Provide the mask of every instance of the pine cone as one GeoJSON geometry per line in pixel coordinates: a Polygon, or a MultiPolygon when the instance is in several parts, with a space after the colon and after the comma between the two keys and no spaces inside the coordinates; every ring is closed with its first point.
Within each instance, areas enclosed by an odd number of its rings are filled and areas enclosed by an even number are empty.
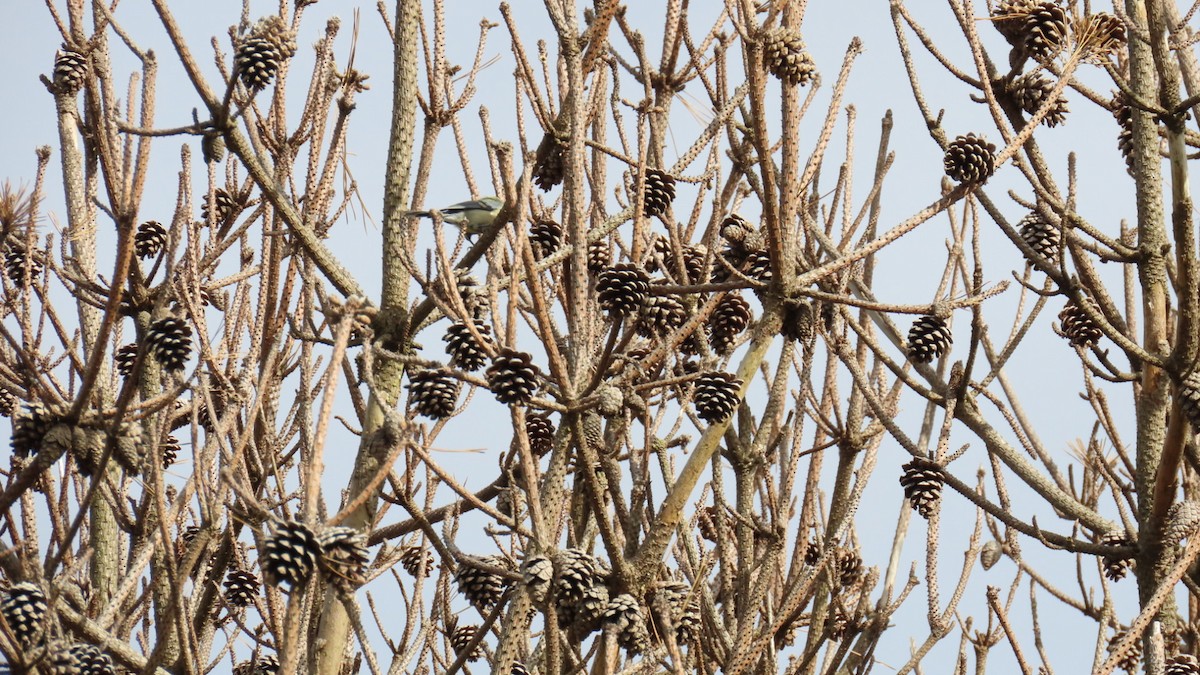
{"type": "Polygon", "coordinates": [[[959,136],[948,144],[944,156],[944,171],[951,179],[961,184],[971,186],[983,184],[995,171],[995,145],[973,134],[963,136],[959,136]]]}
{"type": "Polygon", "coordinates": [[[322,552],[320,543],[311,529],[300,521],[277,521],[274,531],[266,537],[262,555],[259,562],[267,582],[275,586],[286,585],[291,591],[309,580],[322,552]]]}
{"type": "Polygon", "coordinates": [[[248,570],[238,569],[230,569],[224,582],[226,599],[233,607],[246,607],[252,604],[260,589],[260,583],[257,575],[248,570]]]}
{"type": "Polygon", "coordinates": [[[416,371],[410,371],[410,404],[417,413],[434,419],[443,419],[452,415],[456,407],[461,384],[444,369],[427,369],[416,371]]]}
{"type": "Polygon", "coordinates": [[[683,269],[687,275],[687,279],[682,281],[683,283],[696,284],[702,284],[708,281],[707,275],[705,275],[705,258],[708,250],[702,245],[688,245],[683,247],[682,251],[683,259],[683,269]]]}
{"type": "Polygon", "coordinates": [[[226,144],[223,136],[219,133],[214,131],[203,134],[201,141],[202,156],[205,162],[210,164],[222,162],[226,149],[226,144]]]}
{"type": "Polygon", "coordinates": [[[701,620],[698,594],[693,594],[689,585],[685,583],[673,582],[658,588],[655,595],[664,599],[664,604],[670,613],[670,626],[662,625],[658,630],[658,634],[663,634],[673,626],[677,645],[695,644],[699,637],[702,624],[701,620]]]}
{"type": "Polygon", "coordinates": [[[0,601],[0,614],[19,643],[26,647],[34,645],[42,630],[42,624],[48,608],[46,596],[37,585],[29,582],[23,582],[12,585],[0,601]]]}
{"type": "Polygon", "coordinates": [[[775,28],[768,31],[763,37],[763,60],[768,70],[775,76],[787,84],[802,85],[809,83],[815,75],[815,65],[811,56],[807,51],[799,33],[793,29],[783,28],[775,28]]]}
{"type": "MultiPolygon", "coordinates": [[[[107,430],[94,425],[79,425],[57,424],[50,427],[43,438],[42,449],[54,457],[58,452],[68,452],[75,460],[81,475],[90,476],[94,472],[96,465],[104,450],[107,430]]],[[[141,424],[127,421],[118,425],[111,459],[132,476],[140,475],[145,460],[145,446],[143,442],[141,424]]]]}
{"type": "Polygon", "coordinates": [[[670,265],[669,261],[672,256],[672,249],[670,240],[665,234],[656,234],[651,239],[650,244],[647,249],[643,263],[643,268],[648,272],[653,273],[658,272],[670,265]]]}
{"type": "Polygon", "coordinates": [[[742,269],[743,272],[748,278],[766,283],[770,282],[772,278],[771,260],[769,254],[765,251],[752,251],[748,255],[742,269]]]}
{"type": "Polygon", "coordinates": [[[191,341],[192,329],[183,319],[174,317],[166,317],[152,323],[147,330],[145,337],[145,344],[149,351],[162,365],[167,371],[175,371],[182,370],[191,353],[191,341]]]}
{"type": "Polygon", "coordinates": [[[811,303],[804,301],[798,301],[785,304],[784,314],[782,318],[781,332],[786,338],[799,341],[803,344],[808,344],[815,334],[815,318],[811,303]]]}
{"type": "Polygon", "coordinates": [[[28,405],[22,406],[17,412],[12,421],[12,432],[10,440],[13,455],[19,459],[23,459],[39,451],[47,431],[53,426],[59,422],[58,416],[51,413],[44,406],[37,402],[32,402],[28,405]]]}
{"type": "MultiPolygon", "coordinates": [[[[134,242],[136,255],[143,260],[156,256],[166,243],[168,234],[166,228],[156,221],[146,221],[139,225],[135,234],[134,242]]],[[[224,190],[217,190],[223,194],[224,190]]],[[[204,215],[205,221],[208,215],[204,215]]]]}
{"type": "Polygon", "coordinates": [[[704,341],[699,333],[693,333],[680,344],[678,348],[678,354],[686,358],[678,359],[675,368],[676,374],[683,375],[695,374],[699,372],[699,362],[690,358],[704,354],[704,341]]]}
{"type": "MultiPolygon", "coordinates": [[[[1133,640],[1125,653],[1118,655],[1117,667],[1122,669],[1132,674],[1136,672],[1138,667],[1141,655],[1141,640],[1133,640]]],[[[1126,635],[1127,631],[1122,629],[1118,631],[1109,642],[1107,649],[1108,652],[1113,653],[1118,645],[1126,635]]]]}
{"type": "Polygon", "coordinates": [[[1004,0],[997,5],[992,17],[992,24],[1006,39],[1013,47],[1019,47],[1023,40],[1025,18],[1036,5],[1038,0],[1004,0]]]}
{"type": "Polygon", "coordinates": [[[588,244],[587,253],[587,268],[590,273],[594,274],[598,274],[611,265],[612,259],[611,247],[606,239],[599,239],[588,244]]]}
{"type": "Polygon", "coordinates": [[[545,192],[562,183],[564,178],[566,146],[553,133],[547,132],[538,147],[531,173],[534,184],[545,192]]]}
{"type": "Polygon", "coordinates": [[[180,547],[181,555],[196,539],[202,530],[199,526],[188,526],[180,534],[180,547]]]}
{"type": "Polygon", "coordinates": [[[744,271],[751,256],[765,252],[765,243],[760,232],[749,221],[739,214],[732,213],[723,218],[720,234],[725,245],[720,255],[724,263],[714,266],[712,281],[717,282],[727,281],[731,276],[729,269],[744,271]]]}
{"type": "Polygon", "coordinates": [[[1133,168],[1133,142],[1132,138],[1133,134],[1132,109],[1122,93],[1117,92],[1110,104],[1110,108],[1119,126],[1119,130],[1117,142],[1118,149],[1125,161],[1128,173],[1132,174],[1133,168]]]}
{"type": "Polygon", "coordinates": [[[548,413],[527,414],[525,424],[531,450],[535,456],[540,457],[552,450],[555,427],[548,413]]]}
{"type": "Polygon", "coordinates": [[[1200,369],[1188,374],[1179,385],[1178,392],[1180,399],[1180,405],[1183,413],[1196,429],[1200,429],[1200,369]]]}
{"type": "Polygon", "coordinates": [[[479,562],[493,567],[511,570],[513,565],[505,558],[497,555],[489,555],[478,559],[464,556],[460,561],[455,571],[455,581],[459,591],[470,602],[481,610],[487,610],[496,604],[507,588],[509,582],[506,578],[479,566],[479,562]]]}
{"type": "Polygon", "coordinates": [[[118,348],[114,353],[114,361],[117,372],[123,377],[127,377],[131,375],[137,358],[139,348],[137,343],[129,343],[118,348]]]}
{"type": "Polygon", "coordinates": [[[1003,553],[1003,545],[993,539],[982,545],[980,552],[980,561],[985,571],[991,569],[1000,559],[1003,553]]]}
{"type": "Polygon", "coordinates": [[[221,224],[232,218],[240,210],[241,205],[237,199],[222,188],[216,188],[213,193],[212,203],[215,207],[211,220],[208,196],[204,196],[201,205],[201,219],[205,225],[211,222],[221,224]]]}
{"type": "Polygon", "coordinates": [[[19,403],[18,398],[6,389],[0,388],[0,415],[8,417],[15,411],[19,403]]]}
{"type": "Polygon", "coordinates": [[[603,620],[605,625],[611,628],[616,635],[618,643],[629,653],[634,654],[643,652],[648,645],[649,640],[644,615],[636,598],[629,594],[620,594],[610,599],[605,611],[603,620]]]}
{"type": "MultiPolygon", "coordinates": [[[[1103,555],[1102,560],[1105,576],[1110,580],[1115,582],[1124,578],[1133,563],[1133,554],[1125,554],[1111,553],[1103,555]]],[[[1101,537],[1098,543],[1109,546],[1129,546],[1134,544],[1122,531],[1113,531],[1105,534],[1101,537]]]]}
{"type": "Polygon", "coordinates": [[[1175,544],[1184,539],[1188,539],[1195,535],[1200,525],[1200,502],[1194,501],[1183,501],[1173,504],[1169,509],[1166,517],[1162,535],[1165,543],[1175,544]]]}
{"type": "MultiPolygon", "coordinates": [[[[200,287],[196,291],[200,305],[205,308],[211,306],[219,310],[224,311],[226,305],[223,294],[219,294],[206,288],[200,287]]],[[[176,299],[172,299],[172,308],[177,308],[180,302],[176,299]]]]}
{"type": "Polygon", "coordinates": [[[1038,211],[1032,211],[1018,222],[1019,234],[1026,244],[1040,255],[1051,262],[1057,261],[1060,244],[1060,232],[1054,225],[1046,221],[1038,211]]]}
{"type": "Polygon", "coordinates": [[[226,401],[226,395],[219,390],[214,390],[212,394],[214,410],[210,410],[205,400],[201,396],[198,401],[197,422],[207,433],[213,433],[216,428],[216,422],[220,420],[224,413],[226,401]]]}
{"type": "Polygon", "coordinates": [[[336,526],[326,528],[317,538],[322,552],[319,561],[327,579],[334,585],[345,591],[351,591],[365,583],[369,556],[366,537],[360,532],[350,527],[336,526]]]}
{"type": "Polygon", "coordinates": [[[173,435],[168,435],[160,447],[160,453],[164,470],[174,464],[178,456],[182,449],[177,437],[173,435]]]}
{"type": "Polygon", "coordinates": [[[700,375],[695,381],[693,399],[698,416],[710,424],[721,422],[730,417],[740,402],[738,393],[742,384],[741,380],[730,374],[721,372],[710,372],[700,375]]]}
{"type": "Polygon", "coordinates": [[[26,273],[28,273],[31,282],[36,283],[42,272],[43,266],[35,254],[29,254],[21,245],[11,244],[5,254],[4,266],[6,274],[13,284],[20,286],[24,283],[26,273]]]}
{"type": "Polygon", "coordinates": [[[1166,660],[1164,675],[1200,675],[1200,663],[1195,656],[1188,654],[1176,654],[1166,660]]]}
{"type": "Polygon", "coordinates": [[[752,318],[751,309],[749,303],[736,293],[729,293],[719,301],[708,321],[708,334],[710,346],[719,354],[723,356],[731,352],[738,337],[748,326],[752,318]]]}
{"type": "Polygon", "coordinates": [[[434,571],[435,561],[433,555],[428,548],[414,545],[404,547],[400,557],[400,565],[412,576],[417,578],[420,564],[424,561],[427,573],[434,571]]]}
{"type": "Polygon", "coordinates": [[[553,598],[558,612],[560,625],[565,626],[573,622],[576,612],[590,588],[598,583],[599,565],[595,558],[580,549],[570,548],[556,552],[552,559],[555,570],[553,586],[553,598]]]}
{"type": "Polygon", "coordinates": [[[583,414],[583,423],[584,441],[598,452],[605,452],[604,446],[605,446],[602,418],[596,412],[588,411],[583,414]]]}
{"type": "Polygon", "coordinates": [[[626,316],[636,312],[649,292],[649,277],[641,268],[631,263],[619,263],[599,272],[596,288],[600,307],[612,317],[626,316]]]}
{"type": "Polygon", "coordinates": [[[554,569],[553,562],[549,557],[542,555],[527,556],[521,566],[522,581],[535,605],[543,606],[549,596],[554,576],[554,569]]]}
{"type": "Polygon", "coordinates": [[[816,304],[819,309],[819,314],[826,331],[830,333],[836,332],[837,321],[839,317],[835,302],[820,302],[816,304]]]}
{"type": "Polygon", "coordinates": [[[700,611],[700,601],[698,597],[686,603],[675,619],[677,633],[676,638],[678,643],[694,645],[699,643],[703,624],[700,611]]]}
{"type": "Polygon", "coordinates": [[[1096,344],[1102,336],[1102,332],[1096,324],[1080,305],[1074,300],[1069,300],[1058,315],[1061,325],[1061,335],[1067,338],[1073,347],[1090,347],[1096,344]]]}
{"type": "Polygon", "coordinates": [[[54,675],[115,675],[116,671],[111,658],[94,645],[77,643],[67,647],[56,650],[50,656],[50,672],[54,675]]]}
{"type": "Polygon", "coordinates": [[[826,625],[829,631],[830,639],[836,641],[842,641],[854,633],[856,627],[851,617],[847,615],[845,610],[840,605],[834,605],[833,609],[830,613],[826,625]]]}
{"type": "Polygon", "coordinates": [[[488,290],[480,285],[477,279],[465,269],[461,269],[457,272],[456,287],[465,308],[474,320],[481,320],[486,318],[488,314],[488,290]]]}
{"type": "Polygon", "coordinates": [[[171,416],[169,422],[169,430],[174,431],[189,426],[192,420],[192,414],[191,407],[192,399],[185,401],[177,399],[172,404],[171,416]]]}
{"type": "MultiPolygon", "coordinates": [[[[605,418],[613,418],[619,416],[624,409],[625,405],[624,393],[618,387],[603,382],[596,389],[594,393],[597,399],[596,412],[605,418]]],[[[603,446],[603,436],[601,424],[597,418],[587,417],[585,421],[585,426],[588,420],[595,419],[595,440],[588,438],[589,443],[596,446],[603,446]]]]}
{"type": "Polygon", "coordinates": [[[650,338],[668,336],[686,323],[688,318],[687,310],[679,299],[673,296],[659,296],[647,295],[642,302],[634,328],[639,336],[650,338]]]}
{"type": "Polygon", "coordinates": [[[643,211],[648,218],[663,214],[674,200],[676,194],[675,179],[670,175],[658,169],[648,168],[645,172],[645,185],[642,197],[643,211]]]}
{"type": "Polygon", "coordinates": [[[508,519],[514,521],[518,519],[522,514],[522,509],[524,500],[520,490],[510,487],[498,488],[498,494],[495,501],[495,508],[498,513],[508,519]]]}
{"type": "MultiPolygon", "coordinates": [[[[146,454],[149,447],[148,439],[143,439],[143,426],[138,422],[125,421],[119,424],[113,434],[114,438],[112,457],[120,467],[132,476],[140,475],[146,463],[146,454]]],[[[72,440],[67,450],[73,454],[76,459],[81,472],[88,476],[103,453],[107,430],[94,425],[81,425],[71,429],[72,440]]],[[[68,428],[64,425],[50,430],[45,437],[45,444],[50,445],[54,436],[68,428]]]]}
{"type": "MultiPolygon", "coordinates": [[[[466,625],[454,625],[450,627],[449,636],[452,647],[457,655],[461,656],[465,653],[474,640],[479,628],[478,626],[468,624],[466,625]]],[[[466,662],[472,662],[480,660],[484,655],[481,645],[477,645],[475,649],[466,656],[466,662]]]]}
{"type": "Polygon", "coordinates": [[[1164,626],[1163,631],[1163,646],[1164,654],[1173,654],[1179,652],[1183,647],[1183,634],[1186,629],[1192,638],[1196,635],[1195,630],[1189,625],[1184,622],[1174,622],[1170,627],[1164,626]]]}
{"type": "Polygon", "coordinates": [[[837,565],[836,570],[838,583],[844,587],[852,586],[861,578],[863,571],[862,567],[863,561],[858,552],[848,547],[839,547],[837,551],[836,560],[837,565]]]}
{"type": "Polygon", "coordinates": [[[569,625],[578,636],[586,636],[600,628],[610,601],[610,596],[607,586],[598,581],[584,590],[578,604],[568,609],[563,607],[560,600],[558,607],[559,626],[565,628],[569,625]]]}
{"type": "Polygon", "coordinates": [[[820,537],[814,535],[809,541],[806,546],[804,554],[804,561],[806,565],[811,566],[817,564],[823,552],[823,543],[820,537]]]}
{"type": "Polygon", "coordinates": [[[469,372],[476,371],[483,367],[487,361],[486,344],[492,345],[490,325],[481,320],[474,320],[474,326],[480,337],[485,341],[486,345],[479,344],[465,323],[454,323],[448,329],[443,339],[446,343],[446,353],[451,356],[451,364],[469,372]]]}
{"type": "Polygon", "coordinates": [[[275,77],[282,63],[294,55],[296,48],[295,40],[280,17],[276,15],[270,15],[259,20],[245,37],[238,42],[235,54],[235,69],[244,86],[254,94],[268,86],[275,77]]]}
{"type": "Polygon", "coordinates": [[[538,370],[532,363],[532,358],[530,354],[506,348],[500,350],[486,371],[488,386],[498,401],[504,404],[526,404],[532,399],[538,385],[538,370]]]}
{"type": "Polygon", "coordinates": [[[1054,58],[1066,45],[1069,29],[1068,16],[1065,9],[1050,1],[1037,3],[1027,14],[1022,27],[1023,35],[1022,50],[1036,61],[1045,62],[1054,58]]]}
{"type": "Polygon", "coordinates": [[[1098,12],[1084,18],[1082,25],[1077,28],[1077,40],[1087,52],[1087,59],[1094,62],[1102,62],[1125,48],[1127,41],[1126,28],[1122,20],[1111,14],[1104,12],[1098,12]]]}
{"type": "Polygon", "coordinates": [[[940,500],[940,494],[944,481],[942,466],[928,459],[918,457],[903,466],[903,473],[900,479],[905,495],[913,509],[927,520],[935,510],[940,500]]]}
{"type": "Polygon", "coordinates": [[[647,365],[646,360],[652,352],[644,343],[639,343],[626,349],[625,353],[614,353],[613,358],[604,376],[608,378],[624,377],[631,382],[639,382],[644,381],[643,373],[647,365]]]}
{"type": "Polygon", "coordinates": [[[550,219],[540,219],[532,225],[529,234],[529,240],[535,258],[544,258],[560,248],[562,244],[563,232],[561,225],[550,219]]]}
{"type": "Polygon", "coordinates": [[[275,675],[279,669],[279,663],[277,657],[272,654],[258,654],[251,660],[245,661],[236,665],[233,670],[233,675],[275,675]]]}
{"type": "MultiPolygon", "coordinates": [[[[1009,90],[1017,104],[1028,114],[1032,116],[1046,104],[1056,84],[1038,71],[1033,71],[1022,75],[1014,79],[1009,86],[1009,90]]],[[[1063,122],[1068,111],[1068,100],[1060,94],[1050,105],[1048,112],[1043,118],[1042,123],[1049,127],[1054,127],[1063,122]]]]}
{"type": "Polygon", "coordinates": [[[86,80],[88,65],[88,60],[85,55],[63,44],[61,48],[56,53],[52,79],[55,89],[66,94],[74,94],[81,89],[86,80]]]}
{"type": "MultiPolygon", "coordinates": [[[[147,451],[152,447],[142,424],[136,421],[124,421],[119,424],[114,432],[109,431],[115,438],[112,457],[125,471],[133,476],[140,475],[146,465],[147,451]]],[[[89,470],[88,464],[94,464],[103,453],[106,430],[92,425],[83,425],[74,430],[73,446],[69,449],[74,452],[82,472],[89,470]]],[[[51,437],[48,432],[47,441],[51,437]]]]}
{"type": "Polygon", "coordinates": [[[720,519],[718,506],[714,505],[708,505],[697,511],[697,529],[702,538],[713,543],[717,543],[722,535],[732,536],[731,528],[728,522],[720,519]]]}
{"type": "Polygon", "coordinates": [[[745,217],[737,213],[731,213],[723,218],[719,234],[727,245],[734,246],[744,251],[761,248],[758,241],[759,235],[757,228],[745,217]]]}
{"type": "Polygon", "coordinates": [[[953,344],[953,338],[945,320],[935,316],[927,315],[919,318],[914,322],[908,334],[907,345],[908,358],[917,363],[929,363],[940,357],[953,344]]]}

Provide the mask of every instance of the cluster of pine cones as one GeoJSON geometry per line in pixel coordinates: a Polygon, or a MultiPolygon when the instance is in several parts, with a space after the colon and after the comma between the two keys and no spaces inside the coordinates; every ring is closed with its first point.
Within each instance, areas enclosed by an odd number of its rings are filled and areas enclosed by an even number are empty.
{"type": "MultiPolygon", "coordinates": [[[[1106,62],[1124,48],[1127,40],[1125,25],[1119,17],[1103,12],[1091,13],[1073,20],[1067,7],[1054,0],[1004,0],[996,4],[990,22],[1011,46],[1009,58],[1012,74],[999,83],[998,91],[1030,116],[1041,114],[1041,123],[1053,127],[1063,123],[1068,112],[1068,102],[1043,66],[1070,50],[1081,50],[1084,59],[1098,63],[1106,62]],[[1035,67],[1022,73],[1024,65],[1031,60],[1035,67]]],[[[946,175],[958,183],[969,186],[982,184],[995,172],[996,147],[975,134],[965,134],[949,142],[945,148],[944,167],[946,175]]],[[[1110,106],[1121,128],[1117,146],[1130,163],[1131,114],[1128,105],[1118,95],[1110,106]]]]}
{"type": "MultiPolygon", "coordinates": [[[[602,629],[612,630],[619,644],[631,654],[642,653],[669,631],[680,645],[694,643],[700,632],[699,599],[689,585],[676,580],[657,583],[643,598],[613,590],[612,573],[607,562],[580,549],[570,548],[551,552],[527,555],[518,567],[502,556],[460,557],[454,577],[459,592],[485,614],[515,584],[522,584],[537,608],[554,612],[558,625],[577,640],[602,629]]],[[[447,632],[457,652],[463,654],[479,629],[476,625],[447,624],[447,632]]],[[[471,652],[466,658],[473,661],[481,655],[471,652]]]]}
{"type": "Polygon", "coordinates": [[[32,582],[20,582],[0,591],[0,613],[16,641],[29,654],[41,654],[48,667],[47,672],[64,675],[115,675],[117,671],[111,658],[97,646],[85,643],[70,643],[52,639],[45,621],[48,610],[48,600],[45,590],[32,582]]]}
{"type": "MultiPolygon", "coordinates": [[[[317,535],[305,524],[294,521],[279,521],[265,539],[259,564],[269,583],[293,588],[308,581],[318,569],[326,581],[350,593],[364,582],[368,558],[364,534],[344,527],[326,527],[317,535]]],[[[96,645],[84,643],[67,643],[55,637],[55,630],[48,620],[47,590],[27,580],[0,590],[0,614],[18,643],[37,658],[44,658],[50,666],[50,671],[62,675],[115,675],[117,671],[111,657],[96,645]]],[[[234,564],[228,571],[223,585],[225,601],[235,611],[254,604],[261,591],[259,577],[244,565],[234,564]]],[[[234,672],[240,675],[269,675],[276,672],[279,664],[274,654],[262,653],[234,666],[234,672]]],[[[179,543],[181,556],[198,536],[200,528],[191,526],[182,532],[179,543]]]]}
{"type": "MultiPolygon", "coordinates": [[[[705,303],[708,293],[676,294],[667,288],[673,285],[689,286],[739,279],[749,284],[771,280],[770,260],[762,233],[744,218],[732,213],[721,223],[720,238],[724,248],[712,256],[702,244],[676,243],[661,235],[652,239],[641,260],[613,262],[611,242],[603,239],[590,243],[587,253],[588,270],[597,306],[614,326],[625,326],[641,340],[631,340],[627,350],[614,355],[606,374],[611,377],[651,379],[671,356],[646,361],[657,345],[675,336],[705,303]]],[[[409,370],[409,406],[412,413],[440,420],[455,414],[468,374],[482,370],[487,388],[501,404],[538,407],[533,399],[546,382],[530,353],[499,345],[488,320],[487,290],[473,276],[461,272],[454,284],[458,298],[448,298],[446,305],[466,310],[449,325],[443,337],[448,360],[409,370]]],[[[717,370],[702,371],[696,364],[712,360],[704,354],[727,357],[742,343],[753,320],[752,307],[739,290],[721,292],[703,321],[687,338],[679,338],[673,375],[687,377],[691,382],[689,391],[698,418],[710,424],[728,419],[737,406],[742,383],[735,375],[717,370]]],[[[675,179],[661,170],[647,169],[642,178],[641,208],[646,215],[665,214],[675,196],[675,179]]],[[[536,258],[543,259],[564,247],[563,227],[544,217],[532,223],[528,237],[536,258]]],[[[808,341],[814,333],[814,310],[807,302],[789,304],[782,332],[789,338],[808,341]]],[[[542,416],[536,424],[552,431],[548,418],[542,416]]]]}

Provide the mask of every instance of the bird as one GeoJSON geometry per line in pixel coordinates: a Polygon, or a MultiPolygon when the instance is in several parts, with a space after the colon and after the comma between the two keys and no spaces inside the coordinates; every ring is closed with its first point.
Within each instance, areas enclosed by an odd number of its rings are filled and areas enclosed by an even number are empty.
{"type": "Polygon", "coordinates": [[[469,238],[488,230],[494,222],[504,205],[504,201],[495,196],[489,196],[478,199],[461,202],[443,208],[430,211],[416,210],[407,212],[407,216],[418,217],[432,217],[435,212],[440,214],[443,221],[454,225],[462,229],[469,238]]]}

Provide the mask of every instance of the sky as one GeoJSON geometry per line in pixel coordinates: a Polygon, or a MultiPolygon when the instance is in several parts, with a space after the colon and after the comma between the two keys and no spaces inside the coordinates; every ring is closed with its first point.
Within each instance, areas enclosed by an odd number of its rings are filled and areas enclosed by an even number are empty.
{"type": "MultiPolygon", "coordinates": [[[[811,144],[847,45],[857,35],[864,44],[844,99],[858,114],[856,196],[866,195],[882,116],[891,109],[896,127],[891,138],[897,161],[884,191],[882,227],[897,224],[939,196],[941,153],[930,138],[911,96],[885,0],[810,0],[802,32],[826,83],[814,109],[802,126],[802,143],[811,144]]],[[[390,102],[391,51],[373,2],[323,0],[307,10],[292,73],[297,91],[305,82],[313,45],[331,16],[342,20],[337,59],[344,64],[357,11],[358,29],[355,68],[372,76],[352,117],[347,168],[359,186],[365,211],[357,207],[336,225],[328,244],[349,265],[364,288],[377,293],[380,210],[390,102]]],[[[33,0],[1,0],[0,11],[0,84],[8,99],[0,139],[0,180],[32,183],[36,146],[58,144],[52,99],[37,76],[50,73],[59,39],[44,4],[33,0]]],[[[1133,186],[1116,151],[1116,127],[1109,114],[1074,95],[1067,125],[1037,132],[1050,162],[1065,179],[1068,152],[1076,152],[1080,171],[1078,210],[1104,232],[1115,234],[1122,219],[1133,219],[1133,186]]],[[[1067,442],[1090,433],[1090,413],[1079,397],[1079,366],[1069,346],[1050,331],[1050,321],[1062,302],[1054,299],[1036,325],[1037,336],[1013,358],[1008,373],[1023,384],[1023,404],[1039,425],[1042,440],[1066,461],[1067,442]]],[[[889,281],[876,288],[882,300],[900,303],[927,303],[936,289],[949,228],[943,215],[898,242],[879,258],[877,277],[889,281]]],[[[116,13],[124,29],[159,57],[157,125],[167,127],[188,124],[198,103],[147,0],[124,0],[116,13]]],[[[477,82],[479,91],[462,115],[479,180],[486,179],[477,111],[486,104],[498,137],[516,142],[511,75],[514,67],[503,27],[491,31],[486,55],[497,58],[477,82]]],[[[981,130],[993,141],[1000,141],[984,106],[969,100],[967,89],[943,71],[910,34],[925,94],[935,110],[945,108],[944,125],[950,136],[981,130]]],[[[234,0],[177,0],[171,5],[209,77],[215,72],[208,40],[216,36],[228,54],[228,27],[236,22],[242,4],[234,0]]],[[[451,61],[468,68],[474,54],[480,19],[501,20],[496,1],[448,1],[453,37],[447,42],[451,61]]],[[[139,218],[167,221],[174,207],[174,184],[179,165],[178,140],[168,138],[155,147],[152,184],[139,218]]],[[[860,518],[859,538],[881,560],[890,544],[900,489],[893,479],[880,475],[865,514],[881,509],[888,519],[860,518]]],[[[911,8],[952,61],[969,69],[969,52],[945,3],[913,2],[911,8]]],[[[426,207],[452,203],[467,197],[449,134],[441,140],[427,202],[426,207]]],[[[1022,269],[1019,252],[989,223],[984,223],[988,284],[1011,279],[1010,271],[1022,269]]],[[[1030,193],[1011,166],[1003,168],[987,188],[1014,223],[1024,211],[1003,194],[1009,188],[1028,200],[1030,193]]],[[[526,45],[552,34],[538,2],[516,0],[512,3],[526,45]]],[[[689,145],[699,124],[679,110],[672,118],[672,141],[666,149],[668,164],[689,145]]],[[[988,320],[1000,336],[1006,334],[1018,293],[1014,285],[989,305],[988,320]]],[[[662,30],[653,19],[663,2],[630,3],[629,18],[652,42],[662,30]]],[[[478,427],[452,424],[438,442],[451,450],[479,448],[478,427]]],[[[973,609],[981,615],[982,583],[1007,586],[1014,569],[1007,561],[972,581],[973,609]]],[[[53,163],[44,210],[52,227],[64,221],[58,165],[53,163]]],[[[960,550],[973,520],[968,509],[946,519],[946,550],[960,550]]],[[[921,636],[921,630],[899,627],[889,632],[885,661],[896,666],[904,660],[906,636],[921,636]]],[[[1049,644],[1058,672],[1070,672],[1070,653],[1091,644],[1084,638],[1073,646],[1049,644]]],[[[909,536],[904,564],[923,559],[924,528],[917,520],[909,536]]],[[[693,1],[692,12],[696,32],[706,30],[719,3],[693,1]]],[[[907,456],[886,440],[879,471],[897,473],[907,456]]],[[[955,472],[967,482],[986,460],[977,443],[955,472]]],[[[331,464],[326,496],[333,500],[344,483],[348,462],[331,464]]],[[[976,25],[996,55],[1003,55],[1001,37],[981,22],[976,25]]],[[[115,67],[125,73],[136,65],[114,42],[115,67]]],[[[486,412],[481,419],[507,425],[500,408],[476,402],[486,412]]],[[[963,314],[954,331],[960,345],[968,340],[969,319],[963,314]]],[[[694,83],[681,95],[703,108],[704,95],[694,83]]],[[[923,599],[910,600],[911,621],[923,622],[923,599]]],[[[272,10],[276,2],[252,1],[252,18],[272,10]]],[[[919,425],[920,403],[909,398],[905,415],[919,425]]],[[[1107,93],[1095,68],[1079,76],[1107,93]]],[[[831,186],[836,176],[836,162],[830,161],[822,181],[831,186]]],[[[468,486],[480,487],[467,466],[461,477],[468,486]]],[[[960,560],[951,556],[942,573],[953,574],[960,560]]],[[[1060,570],[1071,575],[1072,560],[1059,556],[1060,570]]],[[[1049,601],[1040,603],[1044,618],[1055,611],[1049,601]]],[[[1125,439],[1132,438],[1131,417],[1125,417],[1125,439]]],[[[1119,280],[1118,269],[1103,269],[1108,279],[1119,280]]],[[[1000,665],[1008,654],[999,648],[994,657],[1000,665]]],[[[500,448],[486,448],[489,465],[500,448]]],[[[113,252],[100,250],[102,268],[113,252]]],[[[960,430],[956,443],[972,441],[960,430]]],[[[198,139],[188,140],[198,156],[198,139]]],[[[1026,553],[1038,548],[1026,540],[1026,553]]]]}

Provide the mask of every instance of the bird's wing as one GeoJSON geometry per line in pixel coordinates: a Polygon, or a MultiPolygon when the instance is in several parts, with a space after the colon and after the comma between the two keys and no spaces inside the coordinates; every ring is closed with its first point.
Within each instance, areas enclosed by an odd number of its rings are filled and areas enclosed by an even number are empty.
{"type": "Polygon", "coordinates": [[[451,205],[440,210],[444,213],[458,213],[475,210],[489,211],[493,210],[493,206],[482,200],[469,200],[451,205]]]}

